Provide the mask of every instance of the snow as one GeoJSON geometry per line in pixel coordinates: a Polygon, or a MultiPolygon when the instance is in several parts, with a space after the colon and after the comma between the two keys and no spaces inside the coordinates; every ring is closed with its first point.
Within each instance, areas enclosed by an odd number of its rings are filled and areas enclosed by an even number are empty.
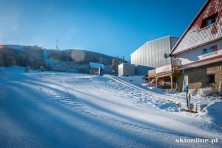
{"type": "Polygon", "coordinates": [[[142,80],[143,76],[119,76],[118,78],[125,81],[133,84],[137,86],[142,88],[146,88],[146,86],[142,85],[143,83],[143,78],[142,80]]]}
{"type": "Polygon", "coordinates": [[[164,94],[164,91],[161,89],[154,86],[155,87],[147,87],[147,89],[153,92],[161,94],[164,94]]]}
{"type": "MultiPolygon", "coordinates": [[[[165,94],[165,97],[169,96],[170,98],[170,100],[175,100],[175,102],[186,102],[186,93],[184,92],[174,91],[168,90],[164,91],[163,89],[159,88],[155,87],[157,86],[149,87],[148,88],[147,83],[144,82],[143,77],[144,76],[120,76],[118,78],[126,82],[134,85],[143,89],[159,94],[165,94]]],[[[197,90],[191,90],[190,88],[189,93],[193,94],[192,95],[191,99],[191,103],[196,104],[198,103],[203,104],[211,104],[218,101],[219,96],[213,95],[211,93],[215,93],[212,90],[212,88],[205,88],[203,89],[202,89],[197,92],[195,91],[197,90]],[[210,93],[212,95],[210,96],[203,96],[210,93]],[[203,90],[205,90],[205,93],[203,93],[203,90]]]]}
{"type": "Polygon", "coordinates": [[[164,91],[161,89],[154,87],[156,86],[152,87],[147,87],[147,83],[146,83],[144,79],[143,81],[144,76],[128,76],[130,77],[123,76],[118,77],[122,80],[123,80],[134,85],[144,89],[148,89],[150,91],[160,94],[164,94],[164,91]]]}
{"type": "MultiPolygon", "coordinates": [[[[194,95],[192,95],[191,98],[191,103],[196,104],[204,104],[208,105],[218,101],[217,97],[213,96],[206,96],[204,97],[198,94],[194,95]]],[[[185,102],[186,101],[185,97],[186,99],[186,93],[184,92],[180,93],[182,92],[174,91],[166,91],[165,94],[169,96],[173,97],[177,100],[181,102],[185,102]]]]}
{"type": "Polygon", "coordinates": [[[23,67],[9,67],[11,68],[0,67],[0,147],[127,147],[211,147],[220,147],[222,140],[221,113],[221,102],[217,102],[207,107],[202,113],[196,114],[190,113],[183,111],[175,104],[166,100],[167,95],[149,91],[143,91],[139,89],[119,83],[108,77],[93,76],[85,74],[71,73],[49,72],[30,71],[29,73],[25,73],[23,67]],[[176,142],[176,138],[218,138],[219,142],[214,144],[206,143],[180,143],[176,142]]]}
{"type": "Polygon", "coordinates": [[[221,119],[222,111],[222,102],[216,102],[211,105],[205,108],[199,115],[200,116],[206,120],[210,121],[215,124],[215,125],[220,126],[222,127],[222,117],[221,119]]]}

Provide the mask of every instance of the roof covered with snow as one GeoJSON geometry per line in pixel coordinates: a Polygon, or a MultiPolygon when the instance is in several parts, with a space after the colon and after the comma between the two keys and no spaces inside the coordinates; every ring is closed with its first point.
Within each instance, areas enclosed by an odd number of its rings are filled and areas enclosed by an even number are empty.
{"type": "Polygon", "coordinates": [[[199,12],[190,25],[185,31],[180,39],[174,47],[171,53],[169,54],[173,55],[177,55],[179,54],[196,48],[213,42],[222,39],[222,25],[221,27],[222,19],[222,15],[221,11],[222,7],[222,0],[208,0],[199,12]],[[210,25],[204,26],[203,28],[203,22],[207,19],[216,14],[217,18],[215,22],[210,25]]]}

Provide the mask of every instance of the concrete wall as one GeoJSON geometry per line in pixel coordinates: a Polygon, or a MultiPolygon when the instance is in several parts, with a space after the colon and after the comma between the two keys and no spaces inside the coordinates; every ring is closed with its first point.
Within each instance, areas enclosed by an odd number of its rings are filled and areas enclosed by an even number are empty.
{"type": "Polygon", "coordinates": [[[179,38],[175,37],[168,36],[166,37],[160,38],[155,40],[149,41],[143,45],[134,52],[131,55],[131,64],[146,66],[155,68],[166,65],[171,64],[171,58],[164,58],[164,53],[169,53],[179,38]]]}
{"type": "Polygon", "coordinates": [[[180,77],[178,79],[179,89],[182,90],[183,84],[184,75],[188,75],[189,79],[189,88],[192,89],[197,89],[207,87],[212,87],[218,90],[219,85],[222,80],[222,62],[217,62],[219,63],[216,63],[204,66],[194,68],[181,71],[180,77]],[[210,75],[213,74],[215,75],[215,83],[209,83],[208,79],[208,75],[210,75]]]}

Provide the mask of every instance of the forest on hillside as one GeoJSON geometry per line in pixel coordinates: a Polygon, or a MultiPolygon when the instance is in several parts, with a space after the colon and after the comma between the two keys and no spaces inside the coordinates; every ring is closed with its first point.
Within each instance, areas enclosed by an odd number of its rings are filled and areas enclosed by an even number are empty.
{"type": "Polygon", "coordinates": [[[33,68],[33,69],[37,69],[41,66],[45,66],[45,64],[44,59],[42,55],[43,55],[43,51],[40,47],[34,46],[24,46],[23,49],[17,49],[10,47],[5,47],[0,49],[0,66],[25,66],[29,66],[33,68]]]}
{"type": "Polygon", "coordinates": [[[80,72],[84,72],[84,73],[89,70],[82,70],[81,71],[82,66],[85,69],[88,67],[89,62],[92,62],[104,64],[106,67],[110,67],[109,69],[110,73],[111,71],[115,73],[118,71],[118,65],[123,62],[127,62],[122,58],[114,57],[95,52],[82,50],[72,49],[65,50],[45,49],[40,48],[42,47],[34,46],[26,46],[16,45],[12,46],[10,45],[0,46],[0,66],[6,66],[4,67],[13,66],[21,66],[25,67],[28,66],[32,69],[38,69],[42,66],[43,66],[48,70],[68,71],[63,67],[71,67],[75,69],[79,69],[80,72]]]}

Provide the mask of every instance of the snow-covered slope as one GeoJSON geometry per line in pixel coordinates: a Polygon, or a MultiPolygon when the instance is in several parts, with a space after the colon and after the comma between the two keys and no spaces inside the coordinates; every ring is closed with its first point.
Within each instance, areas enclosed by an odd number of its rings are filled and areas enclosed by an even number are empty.
{"type": "MultiPolygon", "coordinates": [[[[134,88],[128,87],[109,78],[103,77],[80,74],[30,71],[30,73],[24,73],[22,68],[18,67],[6,68],[0,67],[0,147],[171,147],[210,147],[208,146],[221,147],[222,133],[221,123],[212,119],[210,114],[198,115],[181,111],[178,107],[164,98],[164,95],[154,95],[154,93],[148,93],[134,88]],[[176,138],[218,138],[219,142],[214,144],[208,143],[180,143],[176,142],[176,138]]],[[[218,119],[222,115],[217,115],[218,119]]]]}

